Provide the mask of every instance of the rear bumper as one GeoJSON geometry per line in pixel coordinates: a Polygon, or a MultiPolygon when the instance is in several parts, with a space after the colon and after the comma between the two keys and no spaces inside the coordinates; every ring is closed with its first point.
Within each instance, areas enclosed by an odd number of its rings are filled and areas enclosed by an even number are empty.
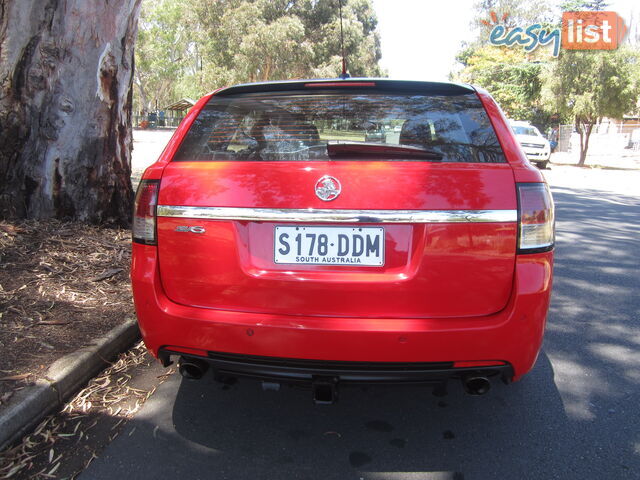
{"type": "Polygon", "coordinates": [[[454,362],[410,363],[397,362],[393,363],[375,362],[345,362],[266,357],[208,352],[206,356],[187,354],[162,347],[159,351],[159,358],[165,366],[170,365],[170,357],[178,355],[184,358],[204,360],[219,374],[259,378],[290,383],[310,383],[319,378],[330,378],[339,380],[341,384],[358,383],[439,383],[450,378],[461,378],[467,374],[482,375],[488,377],[498,377],[508,383],[513,377],[513,370],[510,364],[456,368],[454,362]]]}
{"type": "MultiPolygon", "coordinates": [[[[482,362],[491,363],[501,362],[510,367],[509,373],[515,381],[532,368],[541,346],[551,290],[553,252],[517,256],[513,293],[506,307],[498,313],[484,317],[418,319],[348,318],[311,317],[247,313],[194,307],[177,304],[168,299],[163,290],[159,274],[156,247],[134,244],[131,276],[136,310],[142,334],[146,344],[154,356],[167,352],[208,357],[214,366],[239,369],[248,374],[264,377],[281,370],[272,370],[276,359],[288,359],[288,369],[298,361],[320,361],[324,370],[334,362],[364,362],[376,364],[379,379],[410,381],[416,371],[420,372],[421,364],[458,363],[443,369],[423,369],[417,376],[428,377],[453,376],[463,371],[454,366],[482,362]],[[242,361],[211,357],[211,352],[244,356],[242,361]],[[254,361],[258,357],[272,359],[266,370],[254,361]],[[413,373],[396,368],[401,364],[412,364],[413,373]]],[[[367,373],[356,368],[350,370],[354,381],[365,378],[367,373]]],[[[306,375],[315,375],[307,367],[306,375]]]]}

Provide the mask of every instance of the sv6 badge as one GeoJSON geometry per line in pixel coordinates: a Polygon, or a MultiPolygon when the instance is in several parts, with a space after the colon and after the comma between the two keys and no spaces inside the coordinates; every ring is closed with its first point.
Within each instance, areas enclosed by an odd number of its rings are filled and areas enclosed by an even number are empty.
{"type": "Polygon", "coordinates": [[[187,232],[199,234],[205,233],[205,228],[201,226],[177,226],[175,229],[176,232],[187,232]]]}

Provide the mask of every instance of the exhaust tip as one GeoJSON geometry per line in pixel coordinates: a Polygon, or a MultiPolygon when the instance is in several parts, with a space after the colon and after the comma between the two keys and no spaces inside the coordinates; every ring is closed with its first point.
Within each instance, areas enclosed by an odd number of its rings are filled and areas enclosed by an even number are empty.
{"type": "Polygon", "coordinates": [[[488,378],[483,376],[477,375],[470,375],[463,377],[462,382],[464,390],[468,394],[477,396],[486,394],[491,388],[491,384],[488,378]]]}
{"type": "Polygon", "coordinates": [[[206,372],[208,368],[208,364],[206,362],[195,359],[189,359],[181,357],[178,370],[182,377],[187,379],[194,380],[198,380],[202,378],[206,372]]]}

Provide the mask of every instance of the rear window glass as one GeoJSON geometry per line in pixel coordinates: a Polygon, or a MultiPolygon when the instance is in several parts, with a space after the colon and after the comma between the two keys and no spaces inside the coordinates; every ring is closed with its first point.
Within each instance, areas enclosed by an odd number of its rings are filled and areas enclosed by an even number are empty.
{"type": "MultiPolygon", "coordinates": [[[[450,162],[505,162],[501,148],[485,111],[476,95],[470,94],[452,96],[408,95],[376,93],[341,93],[293,93],[253,94],[213,97],[198,116],[174,157],[174,161],[284,161],[343,160],[339,155],[329,155],[326,144],[337,142],[349,144],[384,144],[386,152],[393,151],[393,145],[415,147],[438,153],[431,160],[450,162]]],[[[403,159],[402,155],[386,155],[383,151],[363,157],[378,160],[394,160],[403,159]]]]}

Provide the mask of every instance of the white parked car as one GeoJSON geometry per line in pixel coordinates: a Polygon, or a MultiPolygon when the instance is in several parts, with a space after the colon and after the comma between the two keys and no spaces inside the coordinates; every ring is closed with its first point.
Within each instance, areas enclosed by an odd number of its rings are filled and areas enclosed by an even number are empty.
{"type": "Polygon", "coordinates": [[[542,169],[546,168],[549,161],[551,150],[550,143],[540,132],[536,127],[527,122],[519,121],[508,121],[528,159],[542,169]]]}

